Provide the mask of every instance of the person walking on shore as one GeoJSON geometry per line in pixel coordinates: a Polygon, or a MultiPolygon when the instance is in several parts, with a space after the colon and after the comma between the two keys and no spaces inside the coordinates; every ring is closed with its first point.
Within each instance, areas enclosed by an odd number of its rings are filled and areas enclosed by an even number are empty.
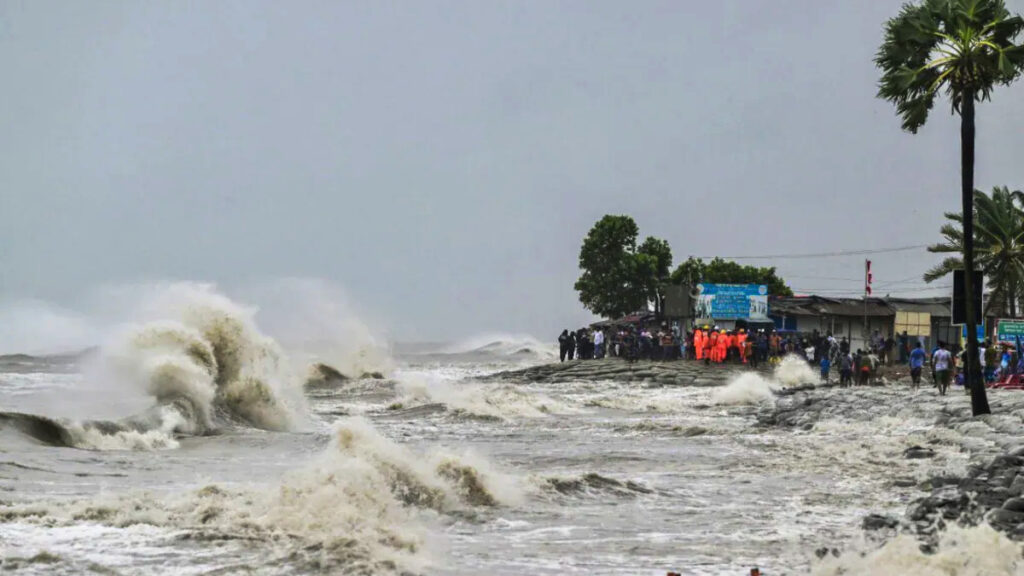
{"type": "Polygon", "coordinates": [[[911,374],[913,388],[916,390],[920,388],[921,375],[926,358],[926,354],[920,342],[919,341],[909,355],[910,374],[911,374]]]}
{"type": "Polygon", "coordinates": [[[575,356],[577,341],[575,332],[570,332],[569,337],[567,341],[567,359],[571,361],[575,356]]]}
{"type": "Polygon", "coordinates": [[[932,356],[932,364],[935,371],[940,397],[945,395],[951,379],[953,364],[953,358],[950,352],[946,348],[946,342],[939,341],[939,347],[932,356]]]}
{"type": "Polygon", "coordinates": [[[560,362],[565,362],[568,351],[569,333],[567,329],[562,332],[558,338],[559,348],[560,362]]]}

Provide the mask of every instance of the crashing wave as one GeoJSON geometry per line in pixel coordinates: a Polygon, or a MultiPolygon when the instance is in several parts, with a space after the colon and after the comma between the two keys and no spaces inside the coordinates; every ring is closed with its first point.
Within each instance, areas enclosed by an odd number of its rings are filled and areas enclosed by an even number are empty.
{"type": "Polygon", "coordinates": [[[925,551],[917,538],[908,534],[901,534],[881,545],[865,543],[860,551],[851,551],[837,556],[825,556],[810,572],[815,576],[835,576],[851,574],[868,574],[882,576],[930,576],[936,574],[955,576],[985,576],[999,574],[1023,574],[1024,570],[1020,544],[1014,542],[988,525],[981,525],[974,527],[961,527],[951,523],[940,534],[936,550],[925,551]]]}
{"type": "Polygon", "coordinates": [[[602,496],[613,495],[619,497],[634,497],[640,495],[653,494],[654,490],[642,484],[631,480],[621,481],[593,472],[574,477],[547,477],[539,479],[540,486],[543,490],[569,496],[602,496]]]}
{"type": "Polygon", "coordinates": [[[547,416],[554,413],[566,414],[580,411],[564,403],[539,393],[526,392],[514,385],[457,383],[439,379],[417,378],[409,376],[399,376],[398,390],[401,396],[394,406],[406,409],[426,405],[443,405],[448,412],[465,417],[490,420],[506,420],[519,417],[535,418],[547,416]]]}
{"type": "Polygon", "coordinates": [[[774,401],[775,393],[783,388],[806,384],[813,384],[820,379],[809,366],[807,362],[795,356],[786,356],[775,369],[771,377],[766,377],[754,372],[744,372],[731,379],[725,386],[717,389],[712,392],[711,400],[713,404],[726,405],[759,404],[774,401]]]}
{"type": "Polygon", "coordinates": [[[367,420],[359,418],[342,419],[334,426],[332,442],[314,460],[287,473],[278,486],[210,485],[184,494],[172,495],[147,493],[109,494],[73,501],[0,504],[0,517],[49,527],[87,522],[120,527],[142,524],[171,529],[184,538],[196,540],[239,541],[246,554],[266,555],[257,561],[286,562],[296,570],[364,575],[420,573],[432,563],[429,552],[432,535],[428,525],[438,514],[520,503],[521,493],[515,480],[493,469],[487,461],[469,454],[456,455],[440,452],[416,454],[381,435],[367,420]]]}
{"type": "Polygon", "coordinates": [[[438,353],[446,355],[482,358],[509,359],[539,359],[543,360],[557,358],[557,349],[554,345],[542,342],[531,336],[525,335],[491,334],[473,337],[443,348],[438,353]]]}
{"type": "Polygon", "coordinates": [[[290,367],[284,354],[273,340],[260,333],[253,320],[253,311],[240,307],[208,286],[174,285],[161,303],[160,310],[165,319],[127,329],[98,354],[95,378],[122,383],[131,389],[140,387],[156,401],[156,407],[143,414],[115,422],[36,419],[30,422],[25,416],[7,416],[6,423],[19,423],[16,428],[44,442],[90,449],[127,449],[176,447],[175,435],[206,435],[228,425],[243,425],[269,430],[289,430],[300,424],[306,412],[301,379],[290,367]]]}

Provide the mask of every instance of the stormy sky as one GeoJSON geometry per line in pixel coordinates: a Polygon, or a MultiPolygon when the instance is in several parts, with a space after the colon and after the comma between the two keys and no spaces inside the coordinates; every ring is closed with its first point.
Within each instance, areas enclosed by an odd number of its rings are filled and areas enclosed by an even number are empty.
{"type": "MultiPolygon", "coordinates": [[[[795,254],[922,245],[936,240],[943,213],[959,203],[958,123],[943,102],[917,137],[903,132],[890,104],[875,98],[878,73],[872,62],[885,20],[897,13],[901,0],[751,0],[639,2],[255,2],[209,2],[0,2],[0,303],[5,326],[48,321],[25,311],[78,310],[100,287],[166,280],[212,281],[229,294],[278,278],[319,278],[336,287],[396,340],[452,339],[483,332],[531,333],[546,339],[590,319],[573,292],[580,239],[604,213],[631,214],[645,234],[668,239],[679,262],[688,256],[795,254]]],[[[979,107],[977,186],[1024,188],[1024,81],[979,107]]],[[[860,294],[863,256],[768,261],[800,292],[860,294]]],[[[912,295],[943,294],[945,288],[923,291],[919,275],[937,259],[921,250],[874,255],[877,292],[912,295]]],[[[1010,0],[1011,9],[1024,13],[1024,0],[1010,0]]]]}

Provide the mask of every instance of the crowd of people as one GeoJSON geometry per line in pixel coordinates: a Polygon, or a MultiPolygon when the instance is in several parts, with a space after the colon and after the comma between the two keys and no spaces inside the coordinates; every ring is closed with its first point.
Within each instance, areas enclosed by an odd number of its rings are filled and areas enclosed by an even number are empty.
{"type": "MultiPolygon", "coordinates": [[[[756,369],[761,363],[776,363],[782,356],[795,355],[820,370],[821,379],[829,383],[833,370],[837,371],[839,386],[867,385],[877,378],[881,367],[896,364],[909,367],[912,384],[915,388],[920,386],[926,369],[930,372],[932,383],[943,396],[952,383],[963,384],[963,349],[940,341],[928,352],[921,337],[914,341],[905,333],[884,337],[875,329],[864,349],[853,350],[847,337],[836,339],[831,332],[804,334],[764,329],[744,329],[723,330],[716,326],[704,325],[683,333],[677,324],[662,324],[659,330],[633,325],[563,331],[559,337],[560,361],[600,359],[607,356],[623,358],[630,361],[641,359],[662,361],[689,360],[713,364],[745,364],[756,369]]],[[[994,343],[987,341],[979,343],[980,366],[985,382],[990,383],[1014,377],[1024,380],[1024,351],[1021,344],[994,343]]]]}
{"type": "Polygon", "coordinates": [[[812,362],[827,357],[836,362],[838,352],[849,352],[849,343],[844,339],[839,343],[830,335],[820,335],[816,332],[807,337],[773,330],[740,328],[731,330],[723,330],[716,326],[703,326],[683,333],[677,325],[662,324],[658,330],[632,325],[598,328],[583,328],[574,331],[564,330],[558,338],[561,361],[599,359],[607,356],[635,360],[641,359],[662,361],[693,360],[719,364],[731,363],[746,364],[756,367],[762,363],[776,361],[787,354],[795,354],[812,362]]]}

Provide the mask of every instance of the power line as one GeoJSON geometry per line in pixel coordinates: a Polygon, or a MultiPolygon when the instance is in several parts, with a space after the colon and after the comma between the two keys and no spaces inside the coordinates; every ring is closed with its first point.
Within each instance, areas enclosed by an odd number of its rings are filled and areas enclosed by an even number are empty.
{"type": "MultiPolygon", "coordinates": [[[[791,289],[797,293],[812,293],[835,294],[853,294],[857,296],[863,295],[854,290],[841,288],[809,288],[795,287],[791,289]]],[[[939,285],[913,288],[898,288],[888,291],[894,293],[904,293],[923,292],[939,290],[947,290],[952,289],[952,285],[939,285]]]]}
{"type": "Polygon", "coordinates": [[[929,245],[913,245],[909,246],[875,249],[867,249],[814,253],[792,254],[759,255],[755,256],[751,255],[733,256],[698,256],[695,258],[706,259],[720,258],[728,260],[761,259],[802,259],[835,257],[858,256],[874,254],[899,252],[922,249],[929,245]]]}
{"type": "Polygon", "coordinates": [[[785,279],[794,278],[816,280],[835,280],[840,281],[861,282],[865,279],[862,277],[858,278],[840,277],[818,276],[809,276],[795,275],[785,274],[785,279]]]}
{"type": "Polygon", "coordinates": [[[889,282],[885,282],[881,283],[876,286],[873,285],[874,288],[879,288],[891,286],[899,284],[923,282],[922,281],[923,274],[916,274],[916,275],[899,280],[889,282]]]}

